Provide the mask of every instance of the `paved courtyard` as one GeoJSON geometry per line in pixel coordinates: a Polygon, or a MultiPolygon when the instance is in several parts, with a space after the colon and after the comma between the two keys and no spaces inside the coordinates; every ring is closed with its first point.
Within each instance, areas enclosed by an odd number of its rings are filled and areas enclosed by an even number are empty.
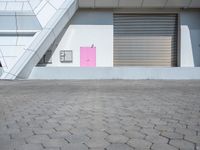
{"type": "Polygon", "coordinates": [[[0,150],[200,150],[200,81],[133,81],[111,80],[97,81],[0,81],[0,150]]]}

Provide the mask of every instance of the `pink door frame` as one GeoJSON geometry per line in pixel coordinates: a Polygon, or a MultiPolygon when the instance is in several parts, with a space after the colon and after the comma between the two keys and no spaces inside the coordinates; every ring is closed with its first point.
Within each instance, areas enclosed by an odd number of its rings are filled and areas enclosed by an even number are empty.
{"type": "Polygon", "coordinates": [[[96,67],[96,47],[80,47],[80,67],[96,67]]]}

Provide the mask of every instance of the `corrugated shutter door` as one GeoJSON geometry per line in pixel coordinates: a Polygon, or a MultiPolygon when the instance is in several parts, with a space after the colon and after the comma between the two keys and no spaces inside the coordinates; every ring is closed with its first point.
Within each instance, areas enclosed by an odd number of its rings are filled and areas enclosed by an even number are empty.
{"type": "Polygon", "coordinates": [[[125,14],[114,14],[114,66],[177,66],[177,15],[171,14],[125,14]]]}

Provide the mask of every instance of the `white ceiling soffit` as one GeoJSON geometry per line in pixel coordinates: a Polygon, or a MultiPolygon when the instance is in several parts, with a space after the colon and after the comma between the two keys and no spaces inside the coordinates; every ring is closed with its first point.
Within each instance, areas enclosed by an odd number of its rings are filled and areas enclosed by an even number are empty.
{"type": "Polygon", "coordinates": [[[200,0],[79,0],[79,7],[84,8],[200,8],[200,0]]]}

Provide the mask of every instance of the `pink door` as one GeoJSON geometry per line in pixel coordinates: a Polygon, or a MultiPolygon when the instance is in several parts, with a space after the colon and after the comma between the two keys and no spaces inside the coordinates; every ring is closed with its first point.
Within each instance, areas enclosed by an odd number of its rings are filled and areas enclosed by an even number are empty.
{"type": "Polygon", "coordinates": [[[96,47],[81,47],[80,50],[80,66],[83,67],[96,67],[96,47]]]}

